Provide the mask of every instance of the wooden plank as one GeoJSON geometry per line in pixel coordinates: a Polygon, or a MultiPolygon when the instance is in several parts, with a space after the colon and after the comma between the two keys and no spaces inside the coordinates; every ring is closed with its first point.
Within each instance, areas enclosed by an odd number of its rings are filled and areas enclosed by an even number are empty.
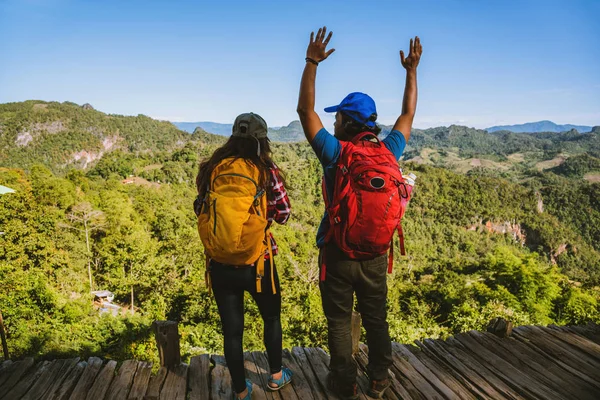
{"type": "MultiPolygon", "coordinates": [[[[357,375],[356,380],[358,392],[359,399],[363,400],[367,400],[366,392],[368,389],[369,384],[369,380],[361,370],[360,371],[357,366],[357,375]]],[[[330,364],[330,357],[323,349],[319,348],[310,348],[309,351],[313,352],[316,356],[320,357],[324,365],[329,369],[328,365],[330,364]]],[[[356,362],[354,361],[354,362],[356,366],[356,362]]]]}
{"type": "Polygon", "coordinates": [[[468,334],[483,346],[489,349],[494,349],[495,354],[503,358],[517,369],[527,376],[528,380],[539,382],[561,394],[563,398],[571,398],[596,400],[596,396],[589,397],[590,391],[595,391],[595,389],[562,369],[555,364],[547,361],[541,356],[531,351],[520,347],[521,343],[515,340],[500,339],[492,335],[473,331],[468,334]]]}
{"type": "MultiPolygon", "coordinates": [[[[390,400],[397,400],[399,399],[410,400],[411,398],[407,391],[399,384],[395,378],[395,374],[391,371],[388,371],[389,378],[391,383],[390,387],[384,394],[385,397],[390,400]],[[396,393],[400,393],[397,396],[396,393]]],[[[366,345],[360,343],[358,352],[354,356],[356,361],[361,371],[366,374],[367,370],[368,360],[368,349],[366,345]]]]}
{"type": "Polygon", "coordinates": [[[5,360],[0,367],[0,391],[1,389],[3,384],[10,376],[15,366],[11,360],[5,360]]]}
{"type": "Polygon", "coordinates": [[[180,347],[178,328],[178,323],[174,321],[154,321],[152,328],[154,332],[160,360],[160,366],[173,369],[181,364],[180,347]]]}
{"type": "Polygon", "coordinates": [[[65,359],[57,359],[52,361],[48,368],[40,375],[38,379],[34,382],[29,391],[28,390],[21,400],[38,400],[50,387],[54,383],[54,379],[56,379],[66,361],[65,359]]]}
{"type": "Polygon", "coordinates": [[[600,344],[600,326],[590,322],[584,326],[570,326],[569,329],[570,329],[578,333],[578,334],[587,338],[595,343],[600,344]]]}
{"type": "Polygon", "coordinates": [[[293,374],[292,383],[291,383],[298,398],[305,400],[313,400],[314,398],[311,388],[306,377],[302,368],[298,364],[296,360],[292,355],[289,350],[285,349],[284,348],[282,356],[284,366],[290,369],[293,374]]]}
{"type": "Polygon", "coordinates": [[[15,362],[14,365],[12,360],[5,360],[0,366],[0,388],[1,388],[3,384],[10,376],[10,375],[16,366],[20,361],[15,362]]]}
{"type": "MultiPolygon", "coordinates": [[[[547,348],[545,349],[523,337],[522,338],[517,330],[513,338],[515,341],[515,346],[537,354],[545,359],[545,365],[549,368],[553,368],[553,365],[557,365],[564,370],[587,384],[595,387],[600,391],[600,381],[592,378],[582,372],[578,363],[570,359],[556,357],[547,348]]],[[[557,371],[557,375],[561,372],[557,371]]]]}
{"type": "Polygon", "coordinates": [[[112,400],[126,400],[128,396],[137,368],[138,362],[133,360],[126,360],[120,367],[117,374],[114,378],[106,394],[106,398],[112,400]]]}
{"type": "Polygon", "coordinates": [[[303,350],[310,365],[314,373],[316,380],[327,396],[335,398],[335,394],[328,389],[327,385],[327,377],[329,373],[328,362],[324,362],[320,355],[315,348],[305,348],[301,350],[303,350]]]}
{"type": "Polygon", "coordinates": [[[530,343],[551,356],[570,366],[581,373],[586,375],[596,381],[600,381],[600,369],[596,366],[584,362],[577,356],[575,356],[569,347],[561,342],[549,339],[546,335],[539,335],[533,332],[522,329],[524,327],[518,327],[513,330],[513,334],[515,338],[525,343],[530,343]]]}
{"type": "Polygon", "coordinates": [[[7,393],[2,397],[8,399],[21,399],[23,395],[27,392],[42,374],[48,369],[51,364],[51,361],[44,361],[37,364],[34,368],[30,369],[28,373],[20,379],[18,383],[7,393]]]}
{"type": "Polygon", "coordinates": [[[135,375],[131,389],[127,398],[129,400],[143,400],[147,390],[151,375],[153,363],[149,362],[141,361],[138,363],[135,375]]]}
{"type": "Polygon", "coordinates": [[[551,334],[547,330],[537,326],[524,326],[519,328],[521,332],[525,332],[527,336],[534,336],[538,338],[542,337],[547,340],[562,348],[566,351],[572,354],[572,356],[577,358],[580,362],[597,368],[598,364],[597,360],[586,351],[579,348],[556,337],[551,334]]]}
{"type": "Polygon", "coordinates": [[[600,363],[600,345],[578,335],[572,333],[568,331],[563,331],[556,329],[552,327],[544,328],[543,329],[545,332],[575,347],[584,352],[596,360],[596,362],[600,363]]]}
{"type": "Polygon", "coordinates": [[[2,387],[2,386],[5,381],[9,379],[10,376],[16,365],[16,363],[14,363],[10,360],[5,360],[0,366],[0,391],[2,387]]]}
{"type": "Polygon", "coordinates": [[[98,374],[93,384],[90,388],[85,399],[90,400],[103,400],[107,392],[114,377],[114,372],[117,365],[117,361],[111,360],[106,364],[98,374]]]}
{"type": "MultiPolygon", "coordinates": [[[[356,360],[354,360],[357,365],[357,373],[356,382],[358,386],[359,396],[360,399],[368,399],[367,395],[370,385],[370,380],[365,371],[358,367],[356,360]]],[[[391,391],[392,398],[396,398],[395,394],[391,391]]]]}
{"type": "Polygon", "coordinates": [[[465,354],[460,350],[448,346],[442,341],[436,341],[428,339],[419,344],[421,348],[426,350],[445,362],[448,367],[470,381],[486,394],[488,399],[507,399],[518,400],[523,398],[493,374],[489,373],[485,367],[475,360],[465,354]]]}
{"type": "Polygon", "coordinates": [[[0,375],[0,399],[13,388],[26,373],[33,367],[34,363],[33,358],[29,357],[21,361],[6,363],[4,363],[8,366],[4,369],[3,375],[0,375]]]}
{"type": "Polygon", "coordinates": [[[14,362],[11,360],[4,360],[0,365],[0,374],[2,374],[3,370],[4,370],[10,366],[14,362]]]}
{"type": "MultiPolygon", "coordinates": [[[[401,373],[395,365],[391,366],[390,371],[393,376],[394,380],[392,383],[392,388],[395,394],[402,398],[420,400],[425,400],[425,398],[413,384],[401,373]]],[[[360,346],[361,350],[365,355],[368,359],[368,350],[367,346],[360,346]]]]}
{"type": "Polygon", "coordinates": [[[67,376],[70,374],[71,370],[75,368],[79,361],[79,357],[72,359],[67,359],[62,366],[50,383],[49,388],[38,398],[45,399],[52,399],[57,392],[58,392],[67,376]]]}
{"type": "Polygon", "coordinates": [[[69,400],[85,400],[88,392],[90,388],[94,382],[102,366],[103,362],[100,358],[94,357],[90,357],[87,362],[87,366],[85,368],[74,389],[69,398],[69,400]]]}
{"type": "Polygon", "coordinates": [[[555,391],[536,381],[529,376],[520,371],[505,360],[483,346],[469,335],[464,334],[460,334],[448,340],[452,342],[456,341],[463,345],[465,351],[471,354],[481,362],[485,363],[488,369],[494,373],[519,393],[527,397],[536,397],[546,399],[555,399],[559,400],[562,398],[555,391]]]}
{"type": "MultiPolygon", "coordinates": [[[[426,400],[425,396],[421,393],[407,377],[399,370],[397,366],[393,364],[391,368],[391,371],[394,377],[395,381],[397,381],[399,386],[409,393],[409,398],[417,400],[426,400]]],[[[394,392],[398,394],[401,393],[394,385],[395,389],[394,392]]]]}
{"type": "Polygon", "coordinates": [[[189,400],[204,400],[209,399],[210,375],[210,354],[203,354],[199,356],[192,357],[190,363],[188,377],[188,396],[189,400]]]}
{"type": "MultiPolygon", "coordinates": [[[[571,350],[579,359],[591,366],[598,366],[600,359],[596,353],[595,355],[595,349],[582,347],[575,344],[575,341],[569,341],[567,336],[563,336],[552,329],[538,326],[526,326],[525,329],[533,334],[543,336],[556,343],[571,350]]],[[[591,346],[595,345],[594,343],[590,343],[591,346]]]]}
{"type": "Polygon", "coordinates": [[[188,365],[182,363],[169,370],[160,394],[160,400],[186,400],[187,383],[188,365]]]}
{"type": "MultiPolygon", "coordinates": [[[[411,363],[401,355],[394,351],[392,353],[393,361],[393,365],[395,369],[396,377],[402,382],[408,380],[417,391],[427,399],[440,400],[444,399],[442,395],[410,364],[411,363]]],[[[407,388],[412,397],[417,397],[418,395],[410,386],[402,384],[407,388]]]]}
{"type": "MultiPolygon", "coordinates": [[[[252,354],[257,365],[261,371],[265,371],[265,374],[263,376],[263,381],[265,385],[265,389],[269,392],[273,393],[273,398],[276,399],[281,398],[287,400],[298,400],[300,399],[294,388],[294,384],[289,384],[283,388],[278,391],[269,391],[268,384],[268,380],[270,376],[270,369],[268,361],[268,355],[264,352],[253,352],[252,354]]],[[[299,378],[292,376],[292,383],[299,378]]]]}
{"type": "Polygon", "coordinates": [[[56,392],[54,396],[54,400],[68,400],[71,394],[87,365],[87,362],[81,361],[72,368],[69,373],[65,378],[60,387],[56,392]]]}
{"type": "Polygon", "coordinates": [[[293,347],[291,353],[292,356],[298,366],[302,371],[306,381],[305,381],[310,388],[312,395],[315,400],[327,400],[327,396],[324,389],[319,382],[313,370],[303,349],[299,347],[293,347]]]}
{"type": "Polygon", "coordinates": [[[458,376],[453,375],[451,371],[444,363],[439,361],[439,359],[419,348],[414,346],[406,346],[406,348],[443,382],[456,394],[458,399],[467,400],[471,400],[483,398],[487,396],[470,382],[459,374],[457,374],[458,376]]]}
{"type": "Polygon", "coordinates": [[[489,342],[488,346],[495,346],[497,353],[504,352],[512,354],[516,362],[522,359],[526,366],[536,369],[538,372],[550,377],[563,387],[576,386],[585,390],[600,391],[600,382],[592,381],[590,378],[549,355],[536,349],[534,345],[529,345],[514,338],[506,339],[499,339],[492,335],[474,331],[469,333],[477,339],[482,340],[486,340],[489,342]]]}
{"type": "Polygon", "coordinates": [[[233,397],[233,391],[230,373],[226,365],[226,362],[224,356],[212,355],[211,358],[214,366],[211,372],[211,399],[229,399],[233,397]]]}
{"type": "Polygon", "coordinates": [[[393,342],[392,347],[396,354],[409,362],[413,368],[431,384],[435,389],[438,392],[446,399],[457,399],[457,394],[444,383],[427,367],[405,346],[393,342]]]}
{"type": "MultiPolygon", "coordinates": [[[[254,354],[250,352],[244,352],[244,366],[247,378],[249,378],[253,384],[253,390],[252,397],[257,400],[263,400],[267,399],[270,400],[275,399],[280,400],[281,398],[277,392],[274,397],[273,392],[267,392],[266,387],[269,371],[268,366],[266,370],[263,367],[259,366],[255,359],[254,354]]],[[[256,358],[260,358],[261,357],[257,354],[256,358]]],[[[257,353],[261,352],[253,352],[257,353]]]]}
{"type": "Polygon", "coordinates": [[[148,386],[144,399],[147,400],[158,400],[160,396],[160,392],[166,378],[168,371],[166,367],[161,367],[155,376],[151,376],[148,386]]]}
{"type": "Polygon", "coordinates": [[[587,339],[596,344],[600,344],[600,334],[590,330],[587,326],[559,326],[555,329],[571,332],[575,334],[580,337],[587,339]]]}

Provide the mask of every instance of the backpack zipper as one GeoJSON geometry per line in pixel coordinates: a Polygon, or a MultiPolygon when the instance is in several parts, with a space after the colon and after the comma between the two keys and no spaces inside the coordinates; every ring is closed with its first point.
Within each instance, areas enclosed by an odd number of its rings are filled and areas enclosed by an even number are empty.
{"type": "Polygon", "coordinates": [[[255,181],[251,178],[244,175],[233,173],[230,173],[226,174],[222,174],[218,175],[213,179],[212,184],[214,188],[214,182],[219,178],[225,176],[234,176],[243,178],[249,180],[255,185],[257,191],[258,193],[258,185],[256,181],[255,181]]]}
{"type": "Polygon", "coordinates": [[[214,221],[213,234],[215,234],[216,236],[217,220],[216,203],[217,199],[214,199],[213,202],[213,209],[214,221]]]}
{"type": "Polygon", "coordinates": [[[387,216],[387,214],[391,205],[391,202],[396,194],[398,193],[398,191],[394,191],[390,197],[387,204],[385,212],[386,218],[387,216]]]}

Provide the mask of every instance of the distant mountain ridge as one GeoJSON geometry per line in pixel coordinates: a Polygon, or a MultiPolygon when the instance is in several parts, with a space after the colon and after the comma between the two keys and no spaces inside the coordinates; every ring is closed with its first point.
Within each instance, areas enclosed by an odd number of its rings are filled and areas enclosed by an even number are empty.
{"type": "Polygon", "coordinates": [[[592,128],[591,126],[584,126],[568,124],[560,125],[548,120],[533,122],[521,124],[495,126],[484,129],[489,132],[504,131],[508,131],[516,133],[554,132],[557,133],[560,132],[565,132],[574,129],[581,133],[591,132],[592,128]]]}
{"type": "MultiPolygon", "coordinates": [[[[279,127],[269,127],[269,136],[271,140],[282,142],[296,142],[304,140],[303,130],[299,121],[296,120],[291,122],[287,126],[279,127]]],[[[202,121],[204,122],[171,122],[179,129],[191,133],[198,127],[209,133],[225,136],[230,136],[232,131],[233,124],[214,123],[216,122],[202,121]]]]}
{"type": "MultiPolygon", "coordinates": [[[[554,133],[567,132],[574,129],[581,133],[587,133],[592,131],[595,127],[569,124],[560,125],[548,120],[533,122],[522,124],[495,126],[483,129],[490,133],[501,131],[509,131],[515,133],[529,133],[550,132],[554,133]]],[[[226,124],[207,121],[199,122],[171,122],[179,129],[190,133],[194,132],[195,128],[199,127],[207,132],[219,135],[227,136],[231,135],[232,128],[233,124],[226,124]]],[[[280,127],[269,127],[269,134],[270,138],[275,141],[288,142],[300,141],[304,139],[303,131],[299,121],[295,120],[286,126],[280,127]]],[[[381,138],[385,138],[391,130],[391,126],[381,125],[382,131],[381,138]]]]}
{"type": "Polygon", "coordinates": [[[233,124],[225,124],[213,122],[205,121],[199,122],[171,122],[179,129],[185,131],[189,133],[193,133],[196,128],[199,127],[205,131],[211,133],[219,135],[227,136],[231,135],[232,129],[233,124]]]}

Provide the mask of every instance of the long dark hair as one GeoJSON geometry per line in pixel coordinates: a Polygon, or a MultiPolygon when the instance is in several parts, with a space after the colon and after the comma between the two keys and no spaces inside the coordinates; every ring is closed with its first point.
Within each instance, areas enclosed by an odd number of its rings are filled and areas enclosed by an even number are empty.
{"type": "Polygon", "coordinates": [[[341,126],[344,134],[344,139],[351,140],[355,136],[360,133],[367,132],[371,132],[377,136],[381,132],[381,128],[376,124],[373,128],[368,126],[360,123],[344,113],[340,111],[342,118],[341,126]]]}
{"type": "MultiPolygon", "coordinates": [[[[196,185],[200,198],[204,198],[206,192],[210,184],[210,178],[213,170],[221,161],[227,158],[232,158],[236,159],[241,158],[257,167],[260,171],[259,186],[266,189],[270,179],[269,170],[274,164],[271,157],[272,156],[270,144],[270,140],[267,138],[258,139],[260,146],[260,155],[257,154],[257,139],[253,138],[239,137],[231,136],[225,144],[216,150],[210,158],[201,162],[196,180],[196,185]]],[[[280,174],[282,179],[284,179],[283,174],[280,174]]],[[[271,192],[267,190],[268,196],[271,192]]]]}

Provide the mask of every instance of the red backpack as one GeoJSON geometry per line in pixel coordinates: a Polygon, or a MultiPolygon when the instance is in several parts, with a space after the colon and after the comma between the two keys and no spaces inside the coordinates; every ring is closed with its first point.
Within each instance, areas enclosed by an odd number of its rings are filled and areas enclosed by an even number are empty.
{"type": "MultiPolygon", "coordinates": [[[[351,142],[341,142],[342,147],[337,165],[332,199],[328,199],[325,182],[323,178],[323,194],[330,224],[330,228],[325,239],[325,243],[332,241],[351,259],[361,260],[368,259],[390,252],[388,270],[391,274],[393,262],[393,235],[396,230],[399,234],[401,254],[405,255],[403,234],[400,222],[411,194],[413,179],[405,180],[395,157],[375,135],[368,131],[355,136],[351,142]],[[364,140],[368,138],[376,141],[364,140]]],[[[325,268],[323,255],[321,270],[321,280],[325,280],[325,268]]]]}

